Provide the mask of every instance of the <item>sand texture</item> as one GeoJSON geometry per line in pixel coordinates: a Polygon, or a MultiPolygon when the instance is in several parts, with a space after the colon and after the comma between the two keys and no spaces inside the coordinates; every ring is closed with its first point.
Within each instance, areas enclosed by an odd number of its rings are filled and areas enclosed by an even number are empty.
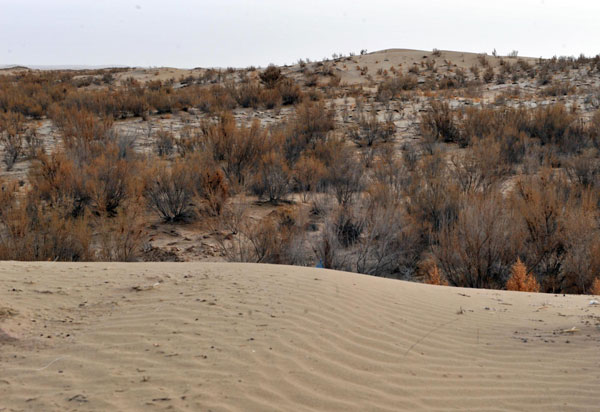
{"type": "Polygon", "coordinates": [[[590,305],[591,296],[565,296],[431,286],[320,269],[280,266],[214,263],[110,263],[84,264],[3,262],[0,266],[0,411],[133,410],[256,411],[390,411],[407,410],[564,411],[599,410],[600,395],[600,305],[590,305]]]}

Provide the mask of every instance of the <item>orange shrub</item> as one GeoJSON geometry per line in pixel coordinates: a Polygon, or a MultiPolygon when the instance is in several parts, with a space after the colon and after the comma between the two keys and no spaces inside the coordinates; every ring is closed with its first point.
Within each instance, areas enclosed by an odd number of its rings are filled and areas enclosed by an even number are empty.
{"type": "Polygon", "coordinates": [[[207,149],[215,161],[221,165],[226,176],[233,185],[243,185],[247,183],[249,172],[256,167],[261,155],[270,149],[266,131],[260,125],[258,120],[253,121],[249,127],[245,125],[237,126],[234,117],[229,113],[223,113],[216,123],[205,122],[202,126],[202,132],[204,136],[207,149]]]}
{"type": "Polygon", "coordinates": [[[106,150],[108,152],[96,158],[81,171],[87,176],[87,185],[86,190],[89,194],[92,210],[97,214],[104,214],[113,217],[117,214],[117,210],[121,205],[132,193],[137,188],[134,181],[133,177],[136,173],[136,168],[134,164],[126,159],[118,158],[115,151],[106,150]]]}
{"type": "Polygon", "coordinates": [[[511,268],[511,275],[506,284],[506,289],[513,291],[539,292],[540,286],[535,278],[533,274],[527,273],[527,268],[518,257],[516,262],[511,268]]]}
{"type": "Polygon", "coordinates": [[[425,279],[425,283],[428,284],[434,285],[449,286],[448,282],[445,277],[441,274],[437,266],[437,265],[434,264],[428,271],[425,279]]]}
{"type": "Polygon", "coordinates": [[[191,173],[197,202],[201,212],[205,212],[212,216],[220,215],[230,194],[228,185],[224,174],[217,164],[205,155],[198,154],[194,154],[185,159],[185,163],[191,173]]]}
{"type": "Polygon", "coordinates": [[[85,109],[71,108],[65,109],[59,108],[55,108],[51,111],[50,115],[58,127],[62,134],[63,147],[78,161],[83,163],[103,150],[103,145],[107,140],[109,136],[109,132],[113,125],[113,119],[109,117],[100,118],[96,116],[91,112],[85,109]]]}
{"type": "Polygon", "coordinates": [[[302,156],[295,164],[293,172],[293,177],[298,190],[302,191],[303,195],[303,201],[306,201],[308,193],[316,190],[317,186],[321,180],[326,174],[326,167],[320,160],[310,156],[302,156]]]}
{"type": "Polygon", "coordinates": [[[90,200],[89,194],[86,189],[86,180],[84,176],[76,167],[73,160],[60,151],[51,155],[41,154],[36,160],[30,169],[29,178],[31,186],[31,194],[38,200],[46,202],[49,206],[60,210],[73,217],[82,215],[90,200]]]}
{"type": "Polygon", "coordinates": [[[93,259],[93,253],[91,247],[91,232],[86,217],[72,218],[56,207],[49,207],[35,198],[28,196],[24,198],[18,197],[18,186],[14,183],[2,183],[2,189],[0,193],[0,229],[3,233],[0,237],[0,260],[25,260],[29,261],[46,260],[75,261],[89,260],[93,259]]]}
{"type": "Polygon", "coordinates": [[[600,295],[600,277],[596,277],[593,282],[590,290],[590,294],[595,295],[600,295]]]}

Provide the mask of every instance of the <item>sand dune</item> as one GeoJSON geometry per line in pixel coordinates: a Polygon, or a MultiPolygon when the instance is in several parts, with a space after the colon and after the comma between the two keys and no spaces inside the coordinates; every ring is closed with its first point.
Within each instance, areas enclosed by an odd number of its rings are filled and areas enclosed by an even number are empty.
{"type": "Polygon", "coordinates": [[[416,410],[595,410],[600,404],[600,306],[590,304],[590,296],[563,296],[439,287],[326,270],[281,266],[212,263],[101,264],[24,263],[6,262],[0,266],[0,411],[27,410],[199,410],[203,411],[416,410]]]}
{"type": "MultiPolygon", "coordinates": [[[[359,67],[367,67],[370,74],[376,76],[377,69],[388,70],[393,66],[397,72],[407,72],[414,64],[418,65],[429,60],[435,62],[440,71],[448,69],[448,64],[452,67],[467,70],[474,65],[478,65],[478,57],[480,53],[440,50],[438,55],[431,51],[407,49],[387,49],[356,56],[340,58],[335,61],[331,60],[327,63],[332,65],[336,74],[340,75],[342,81],[351,84],[365,84],[369,83],[368,77],[361,74],[359,67]]],[[[197,68],[193,69],[185,69],[168,67],[144,68],[132,68],[115,74],[115,78],[121,81],[131,78],[143,83],[154,80],[165,81],[169,79],[179,80],[188,76],[200,76],[208,69],[197,68]]],[[[297,81],[303,79],[300,74],[301,68],[298,63],[283,67],[283,74],[298,73],[297,81]]],[[[494,67],[498,67],[502,59],[507,59],[506,57],[486,55],[489,64],[494,67]]],[[[518,57],[533,64],[538,59],[530,57],[518,57]]],[[[514,62],[516,58],[507,60],[514,62]]]]}

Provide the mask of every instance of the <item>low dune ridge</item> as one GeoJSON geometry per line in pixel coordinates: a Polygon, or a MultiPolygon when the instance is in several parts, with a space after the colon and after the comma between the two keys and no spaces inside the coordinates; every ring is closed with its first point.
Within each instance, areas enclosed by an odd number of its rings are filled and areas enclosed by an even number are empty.
{"type": "Polygon", "coordinates": [[[589,296],[539,294],[433,286],[321,269],[270,265],[222,263],[33,263],[3,262],[0,269],[0,410],[200,410],[204,411],[415,410],[594,410],[600,403],[600,306],[589,296]]]}

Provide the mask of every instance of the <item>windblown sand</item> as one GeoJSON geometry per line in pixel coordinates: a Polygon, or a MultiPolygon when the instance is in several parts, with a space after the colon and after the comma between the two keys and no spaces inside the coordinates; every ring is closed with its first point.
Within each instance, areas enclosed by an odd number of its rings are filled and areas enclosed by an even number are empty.
{"type": "Polygon", "coordinates": [[[598,410],[600,403],[600,305],[590,305],[591,296],[568,296],[438,287],[320,269],[263,265],[211,263],[76,264],[3,262],[0,266],[0,411],[27,410],[192,410],[196,411],[419,410],[598,410]]]}

